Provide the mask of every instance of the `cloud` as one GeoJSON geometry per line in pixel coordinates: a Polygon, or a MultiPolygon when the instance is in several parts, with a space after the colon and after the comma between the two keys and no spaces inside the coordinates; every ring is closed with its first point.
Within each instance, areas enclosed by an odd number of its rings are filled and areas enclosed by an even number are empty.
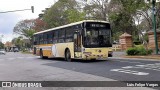
{"type": "Polygon", "coordinates": [[[19,15],[15,14],[3,13],[5,14],[0,14],[0,26],[1,24],[0,29],[0,33],[5,34],[11,33],[13,31],[13,27],[14,27],[18,20],[19,15]]]}
{"type": "Polygon", "coordinates": [[[13,37],[12,35],[13,33],[13,29],[16,24],[18,21],[20,16],[18,14],[12,13],[13,14],[9,13],[1,13],[0,16],[0,35],[3,35],[4,36],[2,40],[4,41],[2,42],[5,42],[9,40],[10,42],[13,37]]]}
{"type": "Polygon", "coordinates": [[[4,13],[0,13],[0,35],[2,34],[4,35],[3,42],[10,41],[11,41],[13,37],[14,37],[16,36],[12,35],[13,33],[13,29],[14,27],[19,21],[27,19],[33,19],[38,17],[38,13],[39,15],[42,11],[43,10],[48,7],[55,3],[55,1],[58,1],[56,0],[13,0],[15,1],[9,0],[1,0],[0,7],[0,12],[8,11],[21,10],[26,9],[30,9],[32,5],[33,6],[35,7],[35,13],[32,13],[31,10],[18,12],[4,13]]]}

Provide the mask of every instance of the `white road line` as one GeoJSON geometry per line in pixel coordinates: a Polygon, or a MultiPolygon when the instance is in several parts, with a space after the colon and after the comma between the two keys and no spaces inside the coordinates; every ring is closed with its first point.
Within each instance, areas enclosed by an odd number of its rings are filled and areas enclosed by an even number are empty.
{"type": "Polygon", "coordinates": [[[121,67],[125,69],[134,68],[134,66],[128,66],[124,67],[121,67]]]}
{"type": "Polygon", "coordinates": [[[34,57],[26,57],[29,58],[36,58],[34,57]]]}
{"type": "Polygon", "coordinates": [[[122,72],[125,73],[137,75],[148,75],[150,73],[141,72],[128,70],[122,69],[111,69],[110,71],[122,72]]]}
{"type": "Polygon", "coordinates": [[[135,66],[143,67],[146,65],[137,65],[135,66]]]}
{"type": "Polygon", "coordinates": [[[147,69],[151,70],[160,71],[160,65],[156,64],[147,64],[145,65],[141,65],[129,66],[122,67],[122,68],[127,69],[136,68],[147,69]]]}
{"type": "Polygon", "coordinates": [[[14,60],[16,58],[6,58],[9,60],[14,60]]]}
{"type": "Polygon", "coordinates": [[[124,61],[119,60],[115,60],[113,61],[125,62],[130,63],[134,63],[145,64],[145,63],[140,62],[136,62],[124,61]]]}
{"type": "Polygon", "coordinates": [[[152,64],[154,65],[150,65],[146,64],[148,65],[135,65],[139,67],[143,67],[146,68],[144,67],[149,68],[147,67],[152,68],[160,68],[160,65],[152,64]]]}
{"type": "Polygon", "coordinates": [[[15,57],[18,58],[26,58],[24,57],[15,57]]]}
{"type": "Polygon", "coordinates": [[[160,63],[155,63],[156,65],[160,65],[160,63]]]}

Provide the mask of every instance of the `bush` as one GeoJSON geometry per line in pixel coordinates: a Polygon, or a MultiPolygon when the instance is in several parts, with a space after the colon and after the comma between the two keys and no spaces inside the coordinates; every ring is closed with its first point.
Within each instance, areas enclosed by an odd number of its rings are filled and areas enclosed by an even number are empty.
{"type": "Polygon", "coordinates": [[[146,49],[142,46],[137,47],[135,48],[137,49],[139,53],[136,55],[147,55],[148,53],[146,49]]]}
{"type": "Polygon", "coordinates": [[[128,54],[126,55],[145,55],[152,54],[153,51],[150,49],[148,51],[142,46],[138,46],[131,48],[127,49],[126,53],[128,54]]]}
{"type": "Polygon", "coordinates": [[[153,52],[152,48],[151,50],[150,48],[147,52],[148,54],[152,54],[153,52]]]}
{"type": "Polygon", "coordinates": [[[131,48],[127,49],[126,53],[128,54],[126,55],[136,55],[140,52],[136,49],[138,48],[133,47],[135,48],[131,48]]]}

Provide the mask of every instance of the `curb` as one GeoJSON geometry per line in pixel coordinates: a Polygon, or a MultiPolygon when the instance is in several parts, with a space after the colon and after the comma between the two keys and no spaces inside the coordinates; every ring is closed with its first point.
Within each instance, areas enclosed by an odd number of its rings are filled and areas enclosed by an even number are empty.
{"type": "Polygon", "coordinates": [[[115,60],[113,59],[120,60],[135,60],[148,61],[160,61],[159,59],[148,59],[136,58],[127,58],[115,57],[108,57],[107,61],[108,60],[115,60]]]}

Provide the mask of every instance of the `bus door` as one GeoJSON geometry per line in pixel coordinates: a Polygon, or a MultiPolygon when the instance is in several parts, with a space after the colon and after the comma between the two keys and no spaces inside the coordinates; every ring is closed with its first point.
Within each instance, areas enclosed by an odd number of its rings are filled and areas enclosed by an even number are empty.
{"type": "Polygon", "coordinates": [[[81,35],[79,31],[75,31],[77,32],[74,32],[74,54],[75,58],[81,58],[82,54],[81,53],[81,48],[82,44],[81,46],[82,42],[81,44],[82,39],[81,41],[81,35]]]}

